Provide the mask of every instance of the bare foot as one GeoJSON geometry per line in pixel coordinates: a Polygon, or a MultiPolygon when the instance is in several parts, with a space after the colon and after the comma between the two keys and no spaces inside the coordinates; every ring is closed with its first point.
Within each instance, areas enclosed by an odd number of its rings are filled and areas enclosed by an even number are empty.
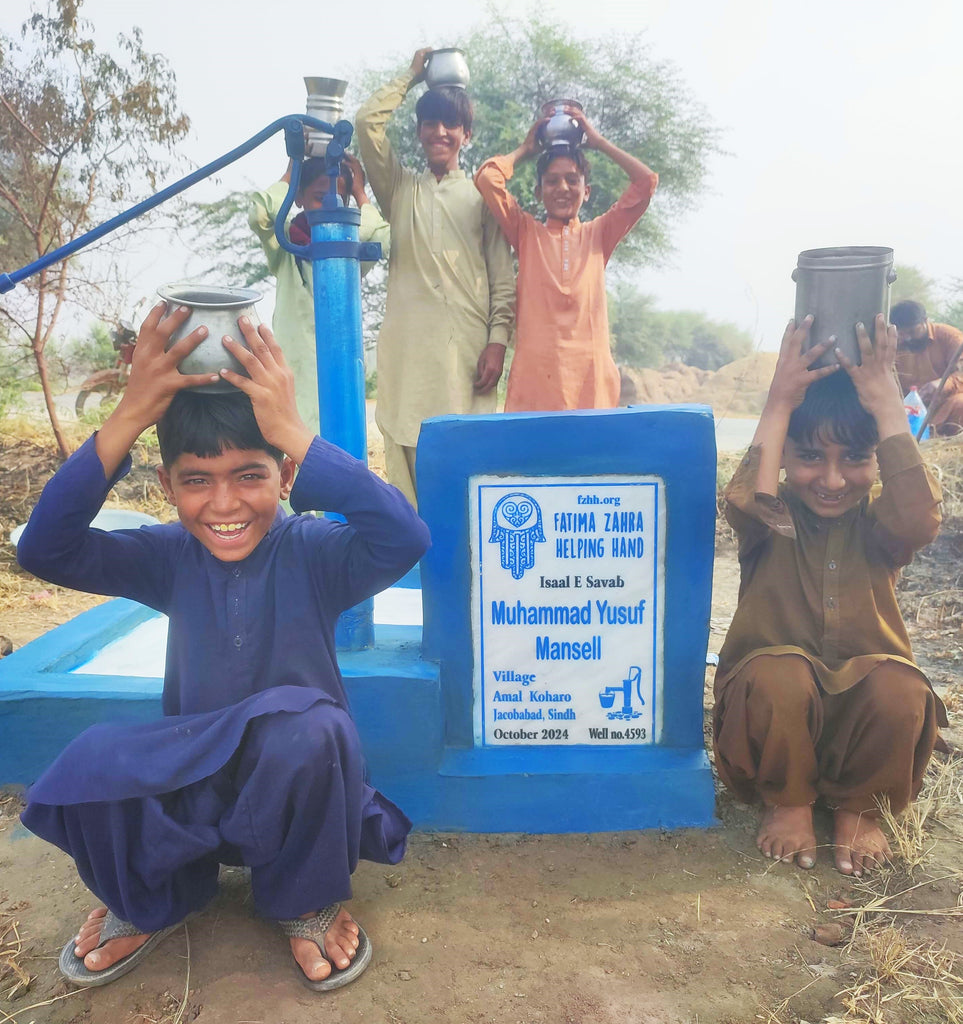
{"type": "Polygon", "coordinates": [[[816,861],[816,843],[811,806],[767,806],[765,810],[757,837],[757,846],[765,856],[790,863],[794,861],[802,868],[812,868],[816,861]]]}
{"type": "MultiPolygon", "coordinates": [[[[325,933],[323,941],[325,956],[322,955],[317,945],[313,940],[293,937],[289,940],[294,958],[310,981],[322,981],[332,973],[332,962],[338,970],[346,969],[356,954],[359,943],[358,926],[343,906],[337,916],[325,933]]],[[[309,913],[301,917],[308,918],[315,916],[309,913]]]]}
{"type": "Polygon", "coordinates": [[[886,865],[892,856],[892,851],[872,812],[859,813],[838,809],[834,813],[835,866],[841,873],[860,877],[864,872],[886,865]]]}
{"type": "Polygon", "coordinates": [[[81,927],[75,939],[74,953],[79,958],[83,958],[85,967],[91,971],[104,970],[133,952],[145,943],[151,935],[147,934],[111,939],[102,948],[97,949],[107,910],[102,907],[92,911],[81,927]]]}

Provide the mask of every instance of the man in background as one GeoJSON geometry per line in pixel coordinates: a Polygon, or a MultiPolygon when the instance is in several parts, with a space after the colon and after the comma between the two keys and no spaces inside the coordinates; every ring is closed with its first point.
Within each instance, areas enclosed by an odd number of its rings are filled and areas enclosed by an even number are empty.
{"type": "Polygon", "coordinates": [[[957,368],[957,357],[963,344],[963,332],[950,325],[929,321],[923,304],[910,300],[904,300],[893,306],[890,312],[890,322],[898,329],[898,347],[896,365],[900,386],[904,397],[914,386],[932,414],[930,422],[935,434],[946,436],[954,435],[963,431],[963,377],[957,368]],[[941,390],[937,393],[940,380],[949,367],[951,370],[941,390]]]}

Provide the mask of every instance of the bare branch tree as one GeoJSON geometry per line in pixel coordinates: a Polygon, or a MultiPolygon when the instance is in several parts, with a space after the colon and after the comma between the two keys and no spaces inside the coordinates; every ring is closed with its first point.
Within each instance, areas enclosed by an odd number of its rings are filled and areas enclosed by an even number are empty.
{"type": "MultiPolygon", "coordinates": [[[[148,194],[168,168],[175,146],[187,133],[190,121],[176,106],[175,76],[166,59],[145,50],[139,29],[118,39],[119,58],[96,48],[90,24],[78,16],[83,0],[51,0],[46,13],[35,13],[23,24],[20,42],[0,35],[0,268],[12,270],[64,245],[130,204],[130,197],[148,194]]],[[[76,256],[41,271],[6,296],[0,312],[27,335],[57,446],[65,458],[69,453],[53,399],[46,350],[67,304],[104,314],[112,299],[109,283],[117,277],[115,270],[92,271],[90,261],[76,256]]],[[[122,240],[114,237],[108,245],[116,248],[122,240]]]]}

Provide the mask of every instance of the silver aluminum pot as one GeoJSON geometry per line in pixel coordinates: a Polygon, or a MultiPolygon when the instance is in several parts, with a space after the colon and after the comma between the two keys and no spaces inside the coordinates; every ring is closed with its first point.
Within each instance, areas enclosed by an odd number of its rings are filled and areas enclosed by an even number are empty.
{"type": "Polygon", "coordinates": [[[463,51],[457,48],[440,48],[432,51],[428,58],[425,75],[425,81],[429,89],[446,86],[466,89],[470,81],[470,74],[467,62],[463,51]]]}
{"type": "MultiPolygon", "coordinates": [[[[171,284],[158,289],[158,295],[166,301],[168,314],[181,305],[191,307],[191,314],[183,325],[173,334],[167,347],[202,325],[208,327],[208,336],[177,365],[182,374],[216,374],[224,367],[246,376],[246,370],[221,343],[226,334],[247,348],[247,344],[237,325],[238,317],[247,316],[255,326],[261,323],[253,305],[262,297],[260,293],[251,289],[214,286],[205,284],[189,285],[171,284]]],[[[192,389],[207,392],[228,392],[235,389],[224,379],[192,389]]]]}
{"type": "MultiPolygon", "coordinates": [[[[327,122],[333,125],[344,118],[344,98],[348,81],[323,77],[305,76],[304,81],[307,92],[306,111],[308,115],[327,122]]],[[[306,157],[323,156],[332,135],[309,127],[306,137],[306,157]]]]}
{"type": "MultiPolygon", "coordinates": [[[[862,321],[872,339],[875,316],[881,313],[888,318],[890,286],[897,278],[893,268],[893,248],[877,246],[847,246],[807,250],[800,253],[792,277],[796,284],[794,319],[798,324],[810,313],[814,318],[807,341],[807,350],[835,334],[840,350],[855,363],[861,363],[855,324],[862,321]]],[[[820,366],[834,365],[837,361],[831,348],[815,365],[820,366]]]]}

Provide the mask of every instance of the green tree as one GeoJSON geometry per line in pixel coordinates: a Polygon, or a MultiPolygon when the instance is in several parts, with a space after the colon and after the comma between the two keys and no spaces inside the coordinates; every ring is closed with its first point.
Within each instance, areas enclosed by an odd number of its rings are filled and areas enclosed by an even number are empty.
{"type": "Polygon", "coordinates": [[[609,295],[609,313],[614,355],[617,361],[636,367],[658,367],[667,362],[681,362],[701,369],[714,370],[750,353],[753,348],[752,338],[747,332],[728,322],[712,320],[699,311],[663,311],[655,309],[653,299],[621,281],[609,295]]]}
{"type": "MultiPolygon", "coordinates": [[[[188,118],[177,110],[174,74],[164,57],[146,51],[139,29],[118,39],[119,56],[96,49],[89,24],[78,16],[83,0],[52,0],[45,13],[35,13],[24,23],[19,41],[0,35],[0,267],[14,269],[68,242],[152,190],[168,168],[167,159],[189,128],[188,118]]],[[[44,393],[48,414],[62,456],[69,454],[53,401],[45,351],[65,306],[72,303],[92,311],[111,312],[103,308],[117,300],[111,293],[112,272],[93,273],[89,262],[75,257],[40,272],[6,295],[0,310],[8,325],[8,336],[31,351],[44,393]]],[[[101,250],[120,243],[115,239],[100,246],[101,250]]]]}
{"type": "MultiPolygon", "coordinates": [[[[545,102],[558,97],[573,97],[582,102],[588,118],[604,136],[623,149],[640,157],[661,176],[654,204],[613,255],[613,264],[640,265],[657,262],[671,250],[671,224],[692,205],[704,186],[708,158],[719,151],[719,134],[702,105],[690,94],[676,65],[656,57],[642,36],[613,34],[584,39],[542,10],[518,19],[497,12],[482,26],[471,31],[458,44],[466,53],[472,76],[469,90],[475,110],[474,135],[461,163],[470,174],[489,156],[510,151],[520,143],[545,102]]],[[[624,173],[604,157],[589,154],[592,170],[592,193],[582,210],[584,220],[598,216],[618,198],[627,183],[624,173]]],[[[413,109],[423,87],[414,88],[390,123],[389,136],[403,162],[412,168],[424,166],[413,109]]],[[[534,167],[527,163],[512,180],[511,189],[525,209],[538,216],[542,211],[534,195],[534,167]]],[[[375,89],[400,70],[401,61],[395,68],[365,69],[356,98],[375,89]]]]}
{"type": "Polygon", "coordinates": [[[613,290],[608,293],[608,310],[612,350],[616,361],[635,367],[660,367],[665,361],[663,343],[657,330],[658,314],[654,307],[654,300],[651,296],[641,293],[625,282],[618,282],[613,290]]]}
{"type": "Polygon", "coordinates": [[[714,320],[695,313],[697,319],[692,330],[688,345],[680,354],[681,361],[704,370],[716,370],[727,364],[750,354],[753,349],[753,340],[747,332],[728,322],[714,320]]]}
{"type": "Polygon", "coordinates": [[[928,316],[934,320],[963,328],[963,277],[950,278],[948,285],[945,287],[941,302],[934,308],[927,307],[928,316]]]}
{"type": "Polygon", "coordinates": [[[935,309],[938,305],[938,297],[937,282],[932,278],[926,275],[916,266],[895,264],[893,268],[897,278],[891,286],[890,297],[891,306],[905,300],[912,300],[922,303],[927,310],[935,309]]]}
{"type": "Polygon", "coordinates": [[[57,366],[66,388],[72,383],[78,383],[95,371],[113,367],[119,355],[114,347],[110,327],[102,322],[98,322],[91,325],[86,334],[72,338],[65,343],[59,345],[56,339],[51,342],[51,364],[57,366]]]}

